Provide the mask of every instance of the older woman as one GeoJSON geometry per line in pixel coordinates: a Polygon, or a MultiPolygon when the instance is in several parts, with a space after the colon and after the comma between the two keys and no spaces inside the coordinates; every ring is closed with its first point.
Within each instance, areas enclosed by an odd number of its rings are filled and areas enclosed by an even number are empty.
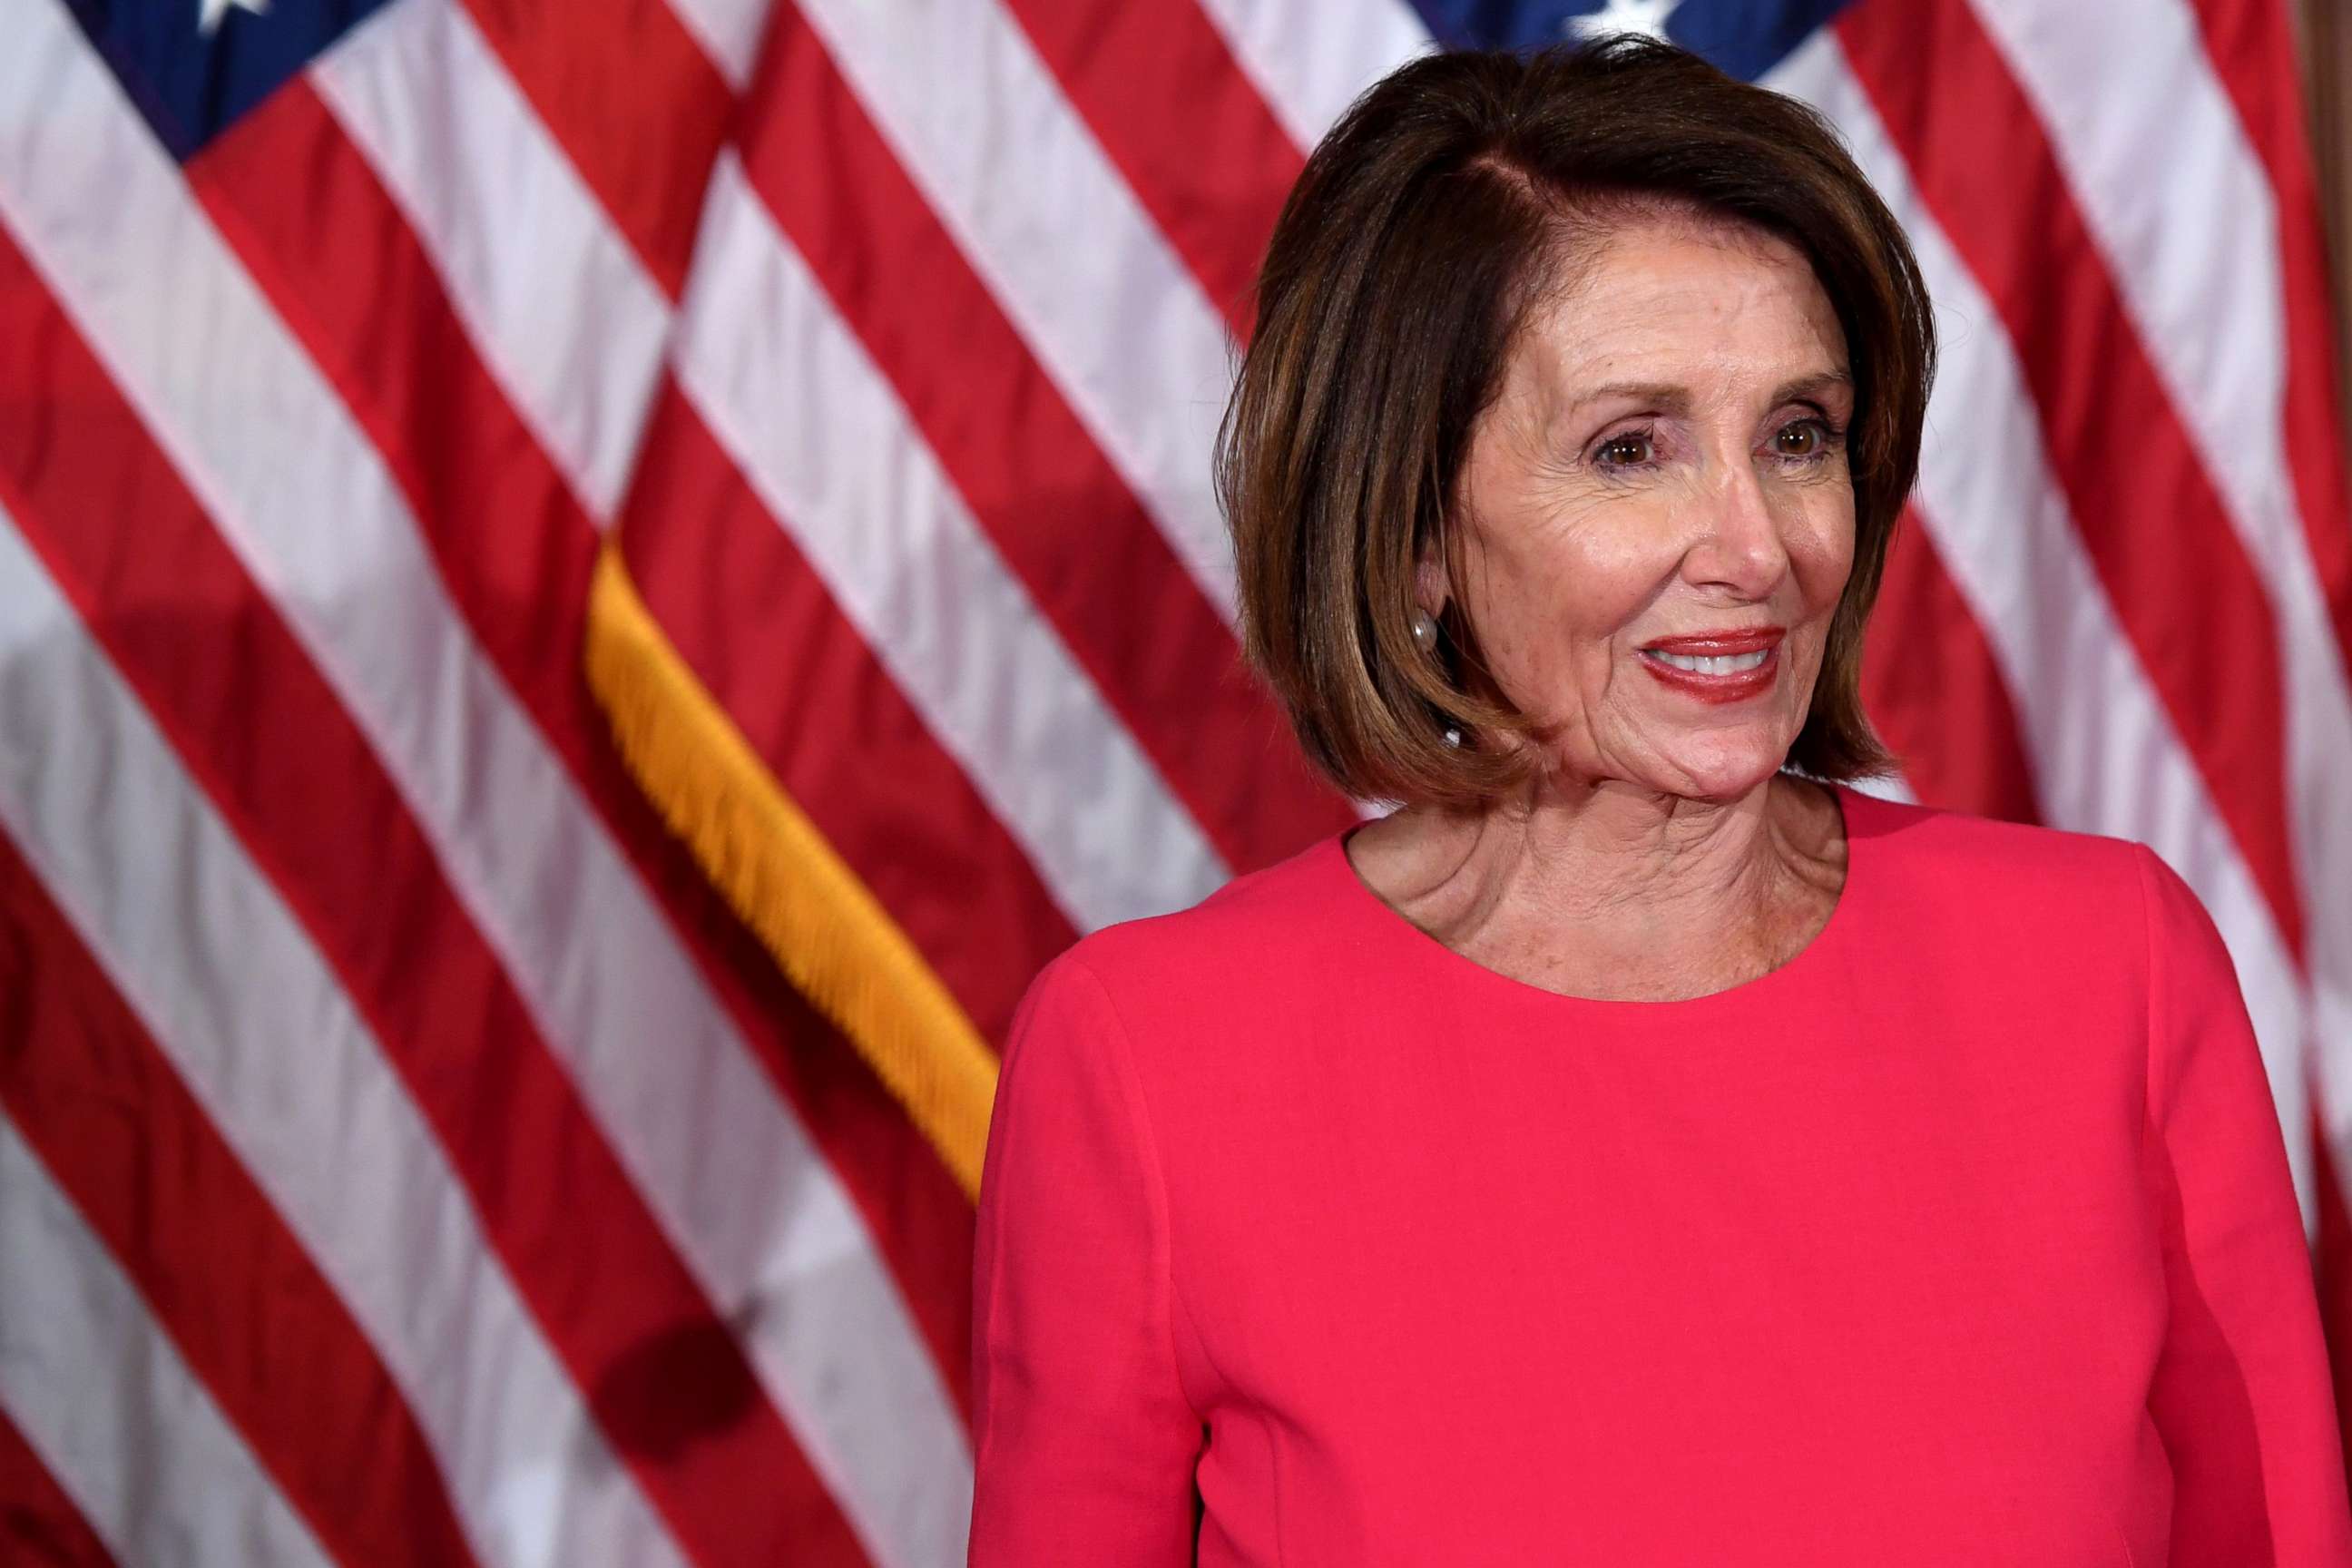
{"type": "Polygon", "coordinates": [[[1898,227],[1817,118],[1665,47],[1623,43],[1531,58],[1462,53],[1416,60],[1371,89],[1311,158],[1276,229],[1222,456],[1250,655],[1339,785],[1401,806],[1236,881],[1192,910],[1089,935],[1034,983],[1009,1046],[982,1184],[977,1261],[975,1565],[1020,1565],[1948,1564],[2218,1568],[2352,1563],[2352,1531],[2311,1275],[2278,1122],[2226,950],[2180,878],[2139,846],[1887,803],[1851,784],[1888,766],[1855,698],[1862,631],[1919,447],[1933,343],[1921,281],[1898,227]]]}

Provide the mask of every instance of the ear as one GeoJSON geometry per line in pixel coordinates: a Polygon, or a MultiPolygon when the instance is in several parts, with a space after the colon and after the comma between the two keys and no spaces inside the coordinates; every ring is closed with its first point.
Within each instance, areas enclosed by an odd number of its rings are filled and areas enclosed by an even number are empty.
{"type": "Polygon", "coordinates": [[[1415,600],[1418,606],[1434,618],[1441,616],[1451,595],[1449,580],[1445,563],[1434,547],[1424,545],[1417,558],[1415,571],[1415,600]]]}

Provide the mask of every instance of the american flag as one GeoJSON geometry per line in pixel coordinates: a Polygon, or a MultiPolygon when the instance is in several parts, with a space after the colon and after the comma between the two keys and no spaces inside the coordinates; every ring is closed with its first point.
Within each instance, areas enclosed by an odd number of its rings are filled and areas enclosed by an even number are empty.
{"type": "Polygon", "coordinates": [[[2325,1265],[2347,1232],[2338,1173],[2352,1173],[2352,556],[2315,192],[2279,0],[0,0],[0,1559],[77,1564],[957,1564],[970,1504],[969,1231],[997,1046],[1029,975],[1085,930],[1184,904],[1369,810],[1317,784],[1235,658],[1231,568],[1206,460],[1258,254],[1307,148],[1366,83],[1425,47],[1651,31],[1821,107],[1910,229],[1937,302],[1945,348],[1920,488],[1891,560],[1865,675],[1868,704],[1919,799],[2147,841],[2195,886],[2231,942],[2325,1265]]]}

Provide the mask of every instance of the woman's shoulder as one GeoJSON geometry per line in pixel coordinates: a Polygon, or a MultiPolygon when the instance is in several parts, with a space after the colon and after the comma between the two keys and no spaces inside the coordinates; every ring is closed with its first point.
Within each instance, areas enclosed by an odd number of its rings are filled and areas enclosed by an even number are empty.
{"type": "Polygon", "coordinates": [[[1112,997],[1179,998],[1198,1008],[1276,985],[1341,952],[1351,873],[1336,831],[1271,864],[1237,875],[1188,908],[1116,922],[1088,932],[1050,965],[1085,970],[1112,997]]]}
{"type": "Polygon", "coordinates": [[[2136,926],[2142,890],[2144,847],[2122,837],[2000,818],[1855,791],[1847,794],[1849,855],[1869,860],[1891,908],[1927,906],[1972,910],[1977,915],[2045,921],[2128,918],[2136,926]]]}

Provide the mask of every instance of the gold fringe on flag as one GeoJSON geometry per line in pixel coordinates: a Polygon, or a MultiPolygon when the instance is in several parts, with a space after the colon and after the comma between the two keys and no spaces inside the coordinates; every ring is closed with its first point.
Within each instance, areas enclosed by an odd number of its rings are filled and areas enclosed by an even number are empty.
{"type": "Polygon", "coordinates": [[[628,768],[722,893],[811,1003],[844,1031],[970,1195],[976,1197],[998,1066],[994,1054],[909,940],[790,796],[667,637],[634,587],[615,545],[607,540],[595,568],[588,616],[585,673],[628,768]]]}

